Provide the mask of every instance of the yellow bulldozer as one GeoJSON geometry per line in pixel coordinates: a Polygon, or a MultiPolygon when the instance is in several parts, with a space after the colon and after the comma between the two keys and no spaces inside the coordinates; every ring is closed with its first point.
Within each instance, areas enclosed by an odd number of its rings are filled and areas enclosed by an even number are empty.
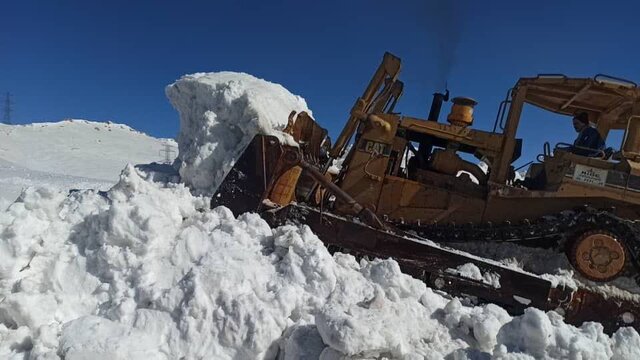
{"type": "Polygon", "coordinates": [[[626,325],[640,329],[640,305],[633,296],[614,297],[589,288],[572,289],[553,285],[538,276],[449,248],[447,244],[475,242],[509,242],[530,246],[552,247],[566,253],[572,265],[584,278],[605,283],[621,275],[638,277],[640,265],[640,90],[633,82],[600,74],[593,78],[572,78],[555,74],[519,79],[501,103],[492,131],[473,129],[473,98],[455,97],[445,121],[440,120],[442,105],[449,100],[449,93],[435,93],[427,120],[404,115],[394,112],[404,87],[399,78],[401,60],[388,52],[361,97],[357,99],[336,142],[332,145],[326,131],[306,113],[291,114],[286,130],[298,143],[298,147],[281,144],[274,136],[256,135],[212,198],[211,206],[225,205],[237,213],[256,211],[274,226],[288,222],[307,224],[331,250],[351,253],[359,257],[393,257],[407,273],[453,295],[470,295],[481,301],[498,303],[514,314],[531,305],[546,310],[561,309],[567,321],[577,324],[590,319],[602,322],[609,332],[626,325]],[[605,140],[611,130],[625,130],[621,149],[594,150],[561,143],[552,147],[547,142],[523,179],[517,179],[513,163],[521,157],[523,142],[516,135],[525,103],[563,116],[586,112],[605,140]],[[498,285],[464,277],[454,270],[468,262],[500,278],[498,285]],[[340,158],[342,167],[331,166],[340,158]]]}

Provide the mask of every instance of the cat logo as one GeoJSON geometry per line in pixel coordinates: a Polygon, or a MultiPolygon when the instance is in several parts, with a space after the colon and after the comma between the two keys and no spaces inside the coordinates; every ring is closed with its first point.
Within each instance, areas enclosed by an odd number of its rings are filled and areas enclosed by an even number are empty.
{"type": "Polygon", "coordinates": [[[363,142],[359,150],[364,151],[368,153],[386,156],[388,156],[390,153],[391,148],[390,145],[373,141],[368,140],[364,142],[363,142]]]}

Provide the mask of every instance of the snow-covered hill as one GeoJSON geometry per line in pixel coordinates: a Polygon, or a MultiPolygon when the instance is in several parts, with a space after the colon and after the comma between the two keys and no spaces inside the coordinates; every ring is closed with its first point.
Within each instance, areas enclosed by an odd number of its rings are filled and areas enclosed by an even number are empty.
{"type": "MultiPolygon", "coordinates": [[[[548,359],[640,359],[640,335],[631,328],[622,328],[611,337],[603,333],[601,324],[587,322],[578,328],[566,324],[558,313],[528,309],[524,315],[513,317],[496,305],[473,306],[470,300],[453,298],[425,286],[423,282],[401,273],[394,260],[357,261],[353,256],[339,253],[332,256],[308,227],[289,225],[273,229],[256,214],[235,215],[225,208],[208,209],[209,197],[193,195],[210,191],[238,155],[239,144],[271,119],[286,118],[289,109],[306,104],[282,88],[245,74],[213,73],[183,78],[177,82],[180,94],[167,90],[181,114],[180,149],[186,152],[179,157],[180,172],[192,181],[188,184],[155,181],[153,174],[127,164],[116,185],[103,194],[89,189],[72,193],[52,187],[26,189],[19,201],[0,213],[0,359],[264,359],[285,360],[442,359],[455,360],[488,359],[515,360],[548,359]],[[261,105],[260,99],[269,99],[269,106],[261,105]]],[[[6,167],[39,163],[25,154],[10,154],[6,167]]],[[[26,166],[12,168],[15,179],[30,172],[26,166]]],[[[87,132],[84,144],[94,144],[87,132]]],[[[70,151],[60,144],[62,153],[70,151]]]]}
{"type": "Polygon", "coordinates": [[[46,186],[60,189],[87,188],[106,190],[118,180],[119,173],[127,163],[135,164],[165,161],[165,143],[173,150],[170,154],[171,161],[176,156],[177,146],[174,140],[154,138],[121,124],[88,121],[84,120],[67,120],[54,123],[36,123],[28,125],[8,125],[0,124],[0,208],[4,209],[8,203],[16,199],[22,189],[31,186],[46,186]]]}

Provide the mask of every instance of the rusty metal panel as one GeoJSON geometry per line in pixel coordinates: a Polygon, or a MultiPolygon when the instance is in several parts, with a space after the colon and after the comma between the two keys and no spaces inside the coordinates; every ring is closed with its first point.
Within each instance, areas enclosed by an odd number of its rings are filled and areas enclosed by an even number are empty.
{"type": "MultiPolygon", "coordinates": [[[[541,76],[534,78],[523,78],[519,80],[516,86],[520,87],[525,86],[530,90],[525,100],[526,102],[556,113],[567,115],[571,115],[579,111],[587,111],[597,124],[598,114],[621,114],[629,110],[633,102],[640,98],[640,90],[633,83],[622,81],[611,82],[611,78],[600,76],[593,78],[569,78],[563,75],[557,76],[541,76]]],[[[612,128],[622,128],[619,123],[614,123],[612,128]]]]}
{"type": "Polygon", "coordinates": [[[603,327],[605,333],[612,334],[621,327],[630,326],[640,331],[640,307],[638,303],[633,301],[618,297],[611,297],[584,289],[578,289],[574,291],[553,288],[551,291],[546,308],[550,310],[557,310],[564,313],[564,321],[570,324],[579,325],[588,321],[598,321],[603,327]]]}
{"type": "Polygon", "coordinates": [[[272,136],[257,135],[246,148],[241,156],[220,185],[211,200],[211,207],[220,206],[227,206],[237,214],[249,211],[256,211],[272,185],[274,174],[278,166],[282,152],[279,141],[272,136]]]}
{"type": "Polygon", "coordinates": [[[302,171],[302,168],[298,166],[294,166],[282,174],[275,183],[269,195],[269,199],[276,204],[283,206],[287,205],[295,199],[296,186],[302,171]]]}
{"type": "Polygon", "coordinates": [[[342,189],[353,197],[358,202],[366,206],[376,207],[382,186],[382,181],[388,164],[389,158],[384,156],[376,157],[369,153],[362,151],[355,150],[344,178],[339,184],[342,189]]]}
{"type": "Polygon", "coordinates": [[[640,176],[631,176],[629,179],[628,185],[628,189],[631,190],[636,191],[640,191],[640,176]]]}
{"type": "Polygon", "coordinates": [[[627,160],[627,163],[630,169],[630,174],[636,176],[640,176],[640,164],[639,162],[631,161],[627,160]]]}
{"type": "Polygon", "coordinates": [[[376,213],[381,216],[388,215],[394,212],[400,207],[399,196],[402,192],[406,179],[401,178],[397,178],[393,176],[386,176],[383,181],[383,186],[378,203],[377,204],[376,213]]]}
{"type": "MultiPolygon", "coordinates": [[[[360,138],[348,158],[348,168],[339,184],[342,189],[349,194],[358,202],[364,206],[374,210],[378,204],[383,180],[389,164],[390,153],[398,123],[398,117],[394,115],[377,115],[365,124],[365,131],[360,138]]],[[[339,203],[338,208],[342,208],[339,203]]]]}
{"type": "Polygon", "coordinates": [[[640,105],[636,105],[634,111],[638,112],[637,114],[628,120],[628,125],[626,130],[624,143],[623,146],[623,150],[625,153],[629,153],[629,158],[631,154],[636,155],[640,155],[640,105]]]}
{"type": "Polygon", "coordinates": [[[424,120],[405,116],[401,119],[400,128],[432,135],[436,137],[458,142],[464,144],[478,148],[485,152],[489,155],[494,156],[501,150],[504,135],[495,133],[478,130],[467,127],[463,127],[437,122],[424,120]]]}

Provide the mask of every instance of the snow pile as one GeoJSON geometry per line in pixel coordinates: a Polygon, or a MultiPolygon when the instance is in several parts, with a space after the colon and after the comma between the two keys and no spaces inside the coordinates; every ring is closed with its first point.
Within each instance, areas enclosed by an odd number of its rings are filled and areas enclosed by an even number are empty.
{"type": "Polygon", "coordinates": [[[110,181],[50,173],[28,169],[13,163],[0,159],[0,211],[4,211],[7,207],[17,199],[23,190],[29,187],[45,186],[49,188],[62,190],[79,189],[95,189],[108,190],[115,183],[110,181]]]}
{"type": "Polygon", "coordinates": [[[166,88],[166,93],[172,104],[180,113],[179,154],[180,167],[179,171],[183,181],[197,193],[212,194],[234,163],[228,159],[236,159],[257,133],[279,136],[285,135],[275,130],[283,129],[286,124],[291,111],[306,111],[311,114],[304,99],[291,93],[280,85],[269,82],[244,73],[220,72],[218,73],[199,73],[185,76],[166,88]]]}
{"type": "Polygon", "coordinates": [[[445,297],[426,287],[422,282],[401,273],[397,263],[391,260],[357,261],[350,255],[331,255],[307,227],[288,226],[272,229],[257,215],[248,213],[236,218],[224,207],[206,210],[206,198],[192,196],[184,185],[166,185],[149,181],[145,173],[130,166],[124,170],[120,182],[103,197],[90,190],[69,195],[45,189],[30,189],[0,217],[0,358],[38,357],[47,358],[171,359],[180,358],[251,359],[279,357],[283,359],[398,358],[417,359],[478,358],[522,352],[541,358],[555,358],[560,355],[597,359],[623,353],[622,360],[640,356],[640,337],[634,330],[622,329],[611,338],[603,334],[601,325],[590,323],[577,328],[564,324],[557,315],[531,310],[521,317],[512,318],[502,309],[493,305],[473,307],[445,297]]]}

